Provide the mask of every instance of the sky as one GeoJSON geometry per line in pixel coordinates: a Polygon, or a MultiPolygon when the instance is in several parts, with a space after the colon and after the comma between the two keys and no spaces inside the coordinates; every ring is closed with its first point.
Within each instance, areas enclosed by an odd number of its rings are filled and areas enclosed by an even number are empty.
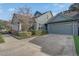
{"type": "Polygon", "coordinates": [[[42,13],[46,12],[47,11],[52,11],[52,13],[54,16],[59,13],[63,11],[68,10],[68,9],[71,4],[69,3],[0,3],[0,19],[5,20],[11,20],[12,19],[12,15],[16,8],[23,7],[23,6],[26,7],[26,6],[31,8],[31,13],[33,14],[37,11],[41,12],[42,13]]]}

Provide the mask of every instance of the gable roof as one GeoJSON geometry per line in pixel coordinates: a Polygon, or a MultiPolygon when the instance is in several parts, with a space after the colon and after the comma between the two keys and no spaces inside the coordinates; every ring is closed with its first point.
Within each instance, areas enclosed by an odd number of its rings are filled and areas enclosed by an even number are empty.
{"type": "Polygon", "coordinates": [[[77,11],[72,11],[68,10],[66,11],[58,13],[55,17],[54,17],[49,20],[48,23],[55,22],[67,21],[76,20],[78,18],[79,20],[79,12],[77,11]]]}
{"type": "Polygon", "coordinates": [[[73,3],[69,8],[69,10],[74,10],[79,11],[79,3],[73,3]]]}
{"type": "Polygon", "coordinates": [[[48,11],[39,16],[35,18],[36,23],[45,24],[49,21],[50,18],[54,16],[53,15],[51,11],[48,11]]]}
{"type": "Polygon", "coordinates": [[[38,11],[36,11],[34,15],[35,16],[39,16],[43,14],[38,11]]]}
{"type": "Polygon", "coordinates": [[[50,12],[52,16],[53,16],[51,11],[45,11],[47,12],[41,13],[42,14],[34,18],[37,18],[49,12],[50,12]]]}

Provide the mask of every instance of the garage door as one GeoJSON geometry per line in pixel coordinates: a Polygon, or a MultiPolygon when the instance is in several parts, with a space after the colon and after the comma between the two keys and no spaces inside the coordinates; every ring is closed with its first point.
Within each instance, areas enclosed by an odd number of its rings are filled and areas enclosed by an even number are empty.
{"type": "Polygon", "coordinates": [[[60,34],[67,34],[72,35],[73,33],[73,26],[72,22],[62,22],[64,23],[60,23],[48,24],[48,31],[49,33],[60,34]]]}

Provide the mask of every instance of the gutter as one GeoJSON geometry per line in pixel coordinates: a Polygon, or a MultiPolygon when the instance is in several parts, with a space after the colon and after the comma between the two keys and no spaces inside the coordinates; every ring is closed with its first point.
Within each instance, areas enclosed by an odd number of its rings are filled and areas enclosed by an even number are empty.
{"type": "Polygon", "coordinates": [[[71,19],[70,20],[66,20],[60,21],[55,21],[47,23],[48,24],[60,23],[65,22],[75,21],[79,21],[79,19],[74,19],[76,20],[71,19]]]}

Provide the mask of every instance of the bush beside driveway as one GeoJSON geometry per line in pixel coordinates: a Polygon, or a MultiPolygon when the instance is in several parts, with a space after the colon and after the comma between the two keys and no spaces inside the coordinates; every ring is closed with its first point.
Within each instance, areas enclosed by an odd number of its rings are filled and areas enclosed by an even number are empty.
{"type": "Polygon", "coordinates": [[[40,36],[48,34],[47,33],[47,31],[43,30],[31,30],[33,31],[28,31],[16,32],[12,33],[11,35],[17,39],[21,40],[22,39],[31,38],[29,37],[40,36]]]}
{"type": "Polygon", "coordinates": [[[0,33],[0,43],[3,43],[4,41],[3,37],[0,33]]]}
{"type": "Polygon", "coordinates": [[[74,41],[77,54],[79,57],[79,36],[74,36],[74,41]]]}

